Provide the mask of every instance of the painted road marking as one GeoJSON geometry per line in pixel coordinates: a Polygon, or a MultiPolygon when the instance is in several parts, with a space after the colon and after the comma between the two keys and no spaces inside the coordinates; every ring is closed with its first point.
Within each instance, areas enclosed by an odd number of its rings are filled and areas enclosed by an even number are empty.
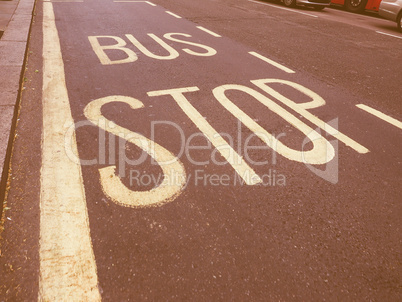
{"type": "Polygon", "coordinates": [[[230,164],[240,177],[242,177],[247,185],[254,185],[262,182],[261,178],[254,171],[242,158],[225,140],[206,120],[191,104],[184,95],[184,93],[200,91],[198,87],[185,87],[187,88],[182,88],[147,92],[149,97],[169,95],[173,97],[173,98],[182,110],[215,147],[225,159],[230,164]]]}
{"type": "Polygon", "coordinates": [[[85,1],[81,0],[42,0],[42,2],[46,2],[59,3],[82,3],[85,1]]]}
{"type": "MultiPolygon", "coordinates": [[[[161,205],[175,199],[181,193],[186,181],[186,175],[184,167],[180,160],[169,151],[160,145],[139,134],[122,127],[107,119],[102,114],[101,109],[103,105],[115,102],[122,102],[128,104],[133,110],[145,107],[142,102],[134,98],[125,96],[108,96],[90,102],[85,108],[84,113],[88,120],[102,129],[119,137],[126,141],[135,145],[140,148],[152,157],[157,162],[163,173],[163,179],[160,185],[147,191],[133,191],[127,188],[116,174],[116,166],[110,166],[99,169],[102,188],[105,194],[118,204],[129,207],[140,207],[161,205]]],[[[121,161],[122,156],[121,153],[119,156],[121,161]]]]}
{"type": "Polygon", "coordinates": [[[306,110],[320,107],[325,105],[325,100],[316,93],[305,87],[299,84],[289,81],[277,79],[262,79],[260,80],[252,80],[251,82],[261,89],[286,105],[320,128],[339,140],[359,153],[367,153],[370,151],[360,144],[350,138],[306,110]],[[287,98],[266,84],[276,83],[289,86],[301,92],[313,100],[305,103],[297,103],[287,98]]]}
{"type": "Polygon", "coordinates": [[[182,50],[187,53],[191,55],[198,56],[204,56],[206,57],[216,55],[217,51],[211,47],[201,44],[179,39],[172,36],[182,36],[188,38],[192,37],[191,35],[183,33],[168,33],[163,36],[163,37],[171,41],[177,42],[178,43],[185,44],[197,47],[206,50],[206,52],[196,52],[192,50],[187,48],[183,48],[182,50]]]}
{"type": "MultiPolygon", "coordinates": [[[[89,36],[88,38],[95,53],[103,65],[118,64],[134,62],[138,59],[137,54],[132,50],[126,47],[126,42],[122,38],[114,36],[89,36]],[[122,51],[126,54],[126,58],[112,61],[108,56],[104,50],[115,50],[122,51]],[[100,44],[99,39],[113,39],[117,44],[108,44],[103,46],[100,44]]],[[[178,51],[177,51],[162,39],[151,33],[146,34],[169,53],[168,55],[156,55],[150,51],[138,40],[134,36],[130,34],[125,35],[128,40],[145,55],[151,58],[161,60],[173,60],[180,56],[178,51]]],[[[199,52],[186,48],[182,48],[181,50],[186,53],[195,56],[213,56],[218,52],[211,47],[201,44],[179,39],[177,36],[183,36],[181,37],[191,38],[191,35],[183,33],[168,33],[163,35],[163,38],[180,44],[189,45],[194,47],[203,49],[206,52],[199,52]]]]}
{"type": "Polygon", "coordinates": [[[176,18],[181,19],[181,17],[169,11],[167,11],[165,12],[171,15],[176,18]]]}
{"type": "Polygon", "coordinates": [[[362,104],[358,104],[357,107],[389,123],[401,129],[402,129],[402,122],[395,119],[381,112],[366,105],[362,104]]]}
{"type": "Polygon", "coordinates": [[[201,26],[197,26],[197,28],[215,37],[220,37],[218,38],[222,37],[218,34],[205,28],[201,26]]]}
{"type": "Polygon", "coordinates": [[[175,49],[165,42],[160,38],[153,34],[149,33],[148,36],[150,37],[166,50],[169,54],[170,55],[156,55],[150,51],[139,41],[132,35],[130,34],[126,34],[126,38],[145,55],[151,58],[161,60],[171,60],[176,58],[179,57],[179,54],[175,49]]]}
{"type": "Polygon", "coordinates": [[[40,258],[39,301],[101,301],[98,285],[96,266],[91,241],[85,194],[80,163],[72,162],[66,153],[66,148],[70,148],[74,153],[78,154],[74,132],[70,145],[65,146],[65,135],[69,127],[74,124],[72,116],[66,87],[64,69],[59,40],[52,3],[47,1],[43,5],[43,116],[40,210],[40,243],[39,254],[40,258]]]}
{"type": "Polygon", "coordinates": [[[379,31],[375,31],[380,34],[389,36],[397,38],[402,39],[402,36],[393,35],[393,34],[386,33],[379,31]]]}
{"type": "Polygon", "coordinates": [[[119,3],[146,3],[150,5],[155,7],[156,5],[154,3],[147,1],[138,1],[122,0],[117,0],[112,2],[119,3]]]}
{"type": "Polygon", "coordinates": [[[223,85],[213,89],[213,94],[220,104],[238,119],[268,146],[276,152],[290,160],[310,164],[325,164],[332,160],[335,155],[335,151],[332,145],[320,134],[289,112],[270,99],[259,92],[251,88],[245,86],[233,84],[223,85]],[[224,93],[229,90],[241,91],[246,93],[264,105],[273,112],[293,126],[307,137],[313,144],[313,148],[307,151],[301,150],[301,151],[290,148],[281,142],[273,135],[267,131],[231,101],[224,93]]]}
{"type": "Polygon", "coordinates": [[[135,52],[128,48],[124,47],[127,44],[122,38],[113,36],[89,36],[88,39],[95,53],[98,57],[102,65],[106,65],[117,64],[128,63],[136,61],[138,58],[135,52]],[[118,60],[111,60],[106,53],[105,51],[110,49],[119,50],[124,52],[127,56],[126,58],[118,60]],[[108,45],[101,46],[99,42],[99,38],[109,39],[113,39],[117,42],[116,44],[108,45]]]}
{"type": "Polygon", "coordinates": [[[247,1],[255,3],[272,7],[279,9],[286,10],[292,12],[301,14],[306,15],[312,17],[318,18],[318,16],[311,14],[305,13],[300,11],[294,10],[287,8],[282,7],[275,5],[271,5],[267,3],[257,1],[249,0],[247,1]]]}
{"type": "Polygon", "coordinates": [[[296,72],[276,62],[261,55],[255,52],[249,52],[249,54],[250,54],[278,68],[288,73],[294,73],[296,72]]]}

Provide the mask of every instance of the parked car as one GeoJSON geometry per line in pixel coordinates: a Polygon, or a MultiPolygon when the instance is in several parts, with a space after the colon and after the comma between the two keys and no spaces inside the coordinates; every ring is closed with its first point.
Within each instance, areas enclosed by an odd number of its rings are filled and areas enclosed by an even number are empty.
{"type": "Polygon", "coordinates": [[[379,14],[383,17],[389,20],[391,20],[397,22],[397,26],[400,32],[401,31],[402,32],[401,20],[402,16],[402,0],[382,0],[379,7],[379,14]]]}
{"type": "Polygon", "coordinates": [[[373,11],[377,12],[378,11],[381,0],[331,0],[331,3],[336,5],[340,5],[344,6],[346,10],[353,12],[360,13],[366,10],[373,11]]]}
{"type": "Polygon", "coordinates": [[[282,0],[285,6],[290,7],[295,7],[296,5],[300,5],[314,8],[316,10],[321,10],[330,5],[331,0],[282,0]]]}

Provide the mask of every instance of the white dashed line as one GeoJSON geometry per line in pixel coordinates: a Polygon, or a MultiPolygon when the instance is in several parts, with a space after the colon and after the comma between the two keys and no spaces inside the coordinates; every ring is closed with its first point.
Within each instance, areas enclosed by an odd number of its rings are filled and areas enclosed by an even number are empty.
{"type": "Polygon", "coordinates": [[[176,18],[181,19],[181,17],[169,11],[166,11],[166,13],[171,15],[176,18]]]}
{"type": "Polygon", "coordinates": [[[201,26],[197,26],[197,28],[215,37],[221,37],[220,35],[209,30],[201,26]]]}
{"type": "Polygon", "coordinates": [[[112,2],[119,3],[146,3],[152,6],[157,6],[153,3],[148,1],[138,1],[122,0],[117,0],[112,2]]]}
{"type": "Polygon", "coordinates": [[[40,271],[38,301],[101,301],[101,297],[99,292],[96,266],[91,241],[86,201],[80,162],[74,161],[69,157],[68,152],[78,155],[74,124],[72,116],[66,87],[63,61],[60,46],[60,42],[55,22],[52,2],[43,2],[43,89],[42,99],[43,105],[42,156],[42,163],[40,177],[41,184],[40,193],[40,240],[39,245],[40,271]],[[70,130],[70,140],[65,139],[70,130]]]}
{"type": "Polygon", "coordinates": [[[312,17],[318,18],[318,16],[311,14],[306,13],[299,11],[294,10],[282,7],[275,5],[273,5],[266,3],[261,2],[257,1],[249,0],[247,1],[255,3],[272,7],[279,9],[280,9],[296,13],[309,16],[312,17]]]}
{"type": "Polygon", "coordinates": [[[276,62],[261,55],[255,52],[250,52],[248,53],[262,60],[267,63],[276,67],[288,73],[294,73],[296,72],[276,62]]]}
{"type": "Polygon", "coordinates": [[[60,3],[82,3],[85,1],[81,0],[44,0],[41,2],[45,2],[60,3]]]}
{"type": "Polygon", "coordinates": [[[380,34],[389,36],[394,37],[400,39],[402,39],[402,36],[399,36],[391,34],[386,33],[379,31],[375,31],[380,34]]]}
{"type": "Polygon", "coordinates": [[[366,105],[362,104],[358,104],[357,107],[379,118],[401,129],[402,129],[402,122],[399,121],[381,112],[366,105]]]}

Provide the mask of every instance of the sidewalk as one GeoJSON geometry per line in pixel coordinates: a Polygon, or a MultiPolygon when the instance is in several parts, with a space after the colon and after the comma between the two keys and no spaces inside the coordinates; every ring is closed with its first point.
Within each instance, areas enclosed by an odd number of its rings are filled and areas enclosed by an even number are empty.
{"type": "Polygon", "coordinates": [[[18,103],[20,85],[28,37],[35,0],[12,0],[10,1],[0,0],[0,214],[2,206],[6,185],[11,148],[11,144],[14,134],[10,135],[13,131],[16,120],[16,115],[18,103]]]}

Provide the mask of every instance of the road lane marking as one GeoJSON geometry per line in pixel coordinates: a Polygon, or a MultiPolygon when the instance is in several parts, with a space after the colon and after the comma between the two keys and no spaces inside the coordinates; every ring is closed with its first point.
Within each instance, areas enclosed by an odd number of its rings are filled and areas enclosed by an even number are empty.
{"type": "Polygon", "coordinates": [[[218,38],[222,37],[218,34],[205,28],[201,26],[197,26],[197,28],[215,37],[220,37],[218,38]]]}
{"type": "Polygon", "coordinates": [[[81,0],[42,0],[42,2],[46,2],[59,3],[82,3],[85,1],[81,0]]]}
{"type": "Polygon", "coordinates": [[[65,146],[65,134],[70,126],[74,124],[72,116],[66,87],[64,69],[59,40],[52,3],[47,1],[43,5],[43,113],[42,148],[41,186],[40,199],[40,271],[38,301],[102,301],[99,291],[95,260],[92,247],[86,201],[80,164],[72,161],[66,154],[66,147],[70,148],[74,153],[78,154],[75,133],[69,146],[65,146]]]}
{"type": "Polygon", "coordinates": [[[254,185],[262,182],[261,178],[253,170],[231,146],[226,141],[206,120],[188,100],[183,93],[200,91],[198,87],[185,87],[187,88],[182,88],[147,92],[149,97],[169,95],[172,97],[187,116],[215,147],[225,159],[233,168],[240,177],[242,177],[247,185],[254,185]]]}
{"type": "Polygon", "coordinates": [[[275,5],[271,5],[267,3],[260,2],[258,1],[249,0],[247,1],[255,3],[272,7],[279,9],[280,9],[292,12],[297,13],[304,15],[306,15],[312,17],[318,18],[318,16],[311,14],[305,13],[300,11],[294,10],[287,8],[282,7],[275,5]]]}
{"type": "Polygon", "coordinates": [[[394,37],[400,39],[402,39],[402,36],[393,35],[393,34],[386,33],[379,31],[375,31],[380,34],[389,36],[394,37]]]}
{"type": "Polygon", "coordinates": [[[255,52],[249,52],[249,54],[250,54],[278,68],[288,73],[294,73],[296,72],[276,62],[261,55],[255,52]]]}
{"type": "Polygon", "coordinates": [[[112,2],[119,3],[146,3],[150,5],[155,7],[156,5],[154,3],[147,1],[138,1],[122,0],[116,0],[112,2]]]}
{"type": "Polygon", "coordinates": [[[394,126],[399,128],[402,129],[402,122],[383,113],[366,105],[362,104],[358,104],[357,107],[379,118],[393,125],[394,126]]]}
{"type": "Polygon", "coordinates": [[[59,3],[82,3],[85,1],[81,0],[42,0],[42,2],[46,2],[59,3]]]}
{"type": "Polygon", "coordinates": [[[367,148],[350,138],[306,110],[316,108],[325,105],[325,100],[320,96],[311,90],[299,84],[289,81],[277,79],[262,79],[260,80],[252,80],[251,82],[264,91],[301,115],[315,125],[345,144],[356,151],[356,152],[364,154],[370,152],[367,148]],[[305,103],[297,103],[287,98],[266,84],[275,83],[287,85],[301,92],[313,100],[305,103]]]}
{"type": "Polygon", "coordinates": [[[182,162],[169,151],[155,142],[139,134],[120,126],[105,118],[102,114],[101,110],[103,105],[116,102],[120,102],[128,104],[132,110],[139,109],[144,107],[143,103],[136,99],[131,97],[115,95],[102,98],[90,102],[84,109],[84,114],[90,122],[104,130],[117,136],[130,143],[135,145],[140,148],[155,160],[163,172],[163,178],[162,183],[148,191],[134,191],[127,188],[116,174],[116,166],[109,166],[99,169],[101,183],[104,193],[116,203],[128,207],[141,207],[161,205],[173,200],[181,193],[186,181],[186,174],[182,162]]]}
{"type": "Polygon", "coordinates": [[[246,126],[270,148],[279,154],[290,160],[310,164],[325,164],[332,160],[335,155],[335,151],[333,147],[323,136],[286,110],[270,99],[259,92],[251,88],[245,86],[232,84],[223,85],[213,89],[213,94],[222,106],[246,126]],[[272,134],[267,131],[256,122],[236,105],[226,96],[225,92],[231,90],[244,92],[251,96],[294,127],[306,136],[313,144],[313,148],[307,151],[292,149],[281,142],[272,134]]]}
{"type": "Polygon", "coordinates": [[[171,15],[176,18],[180,19],[183,18],[169,11],[166,11],[166,13],[171,15]]]}

